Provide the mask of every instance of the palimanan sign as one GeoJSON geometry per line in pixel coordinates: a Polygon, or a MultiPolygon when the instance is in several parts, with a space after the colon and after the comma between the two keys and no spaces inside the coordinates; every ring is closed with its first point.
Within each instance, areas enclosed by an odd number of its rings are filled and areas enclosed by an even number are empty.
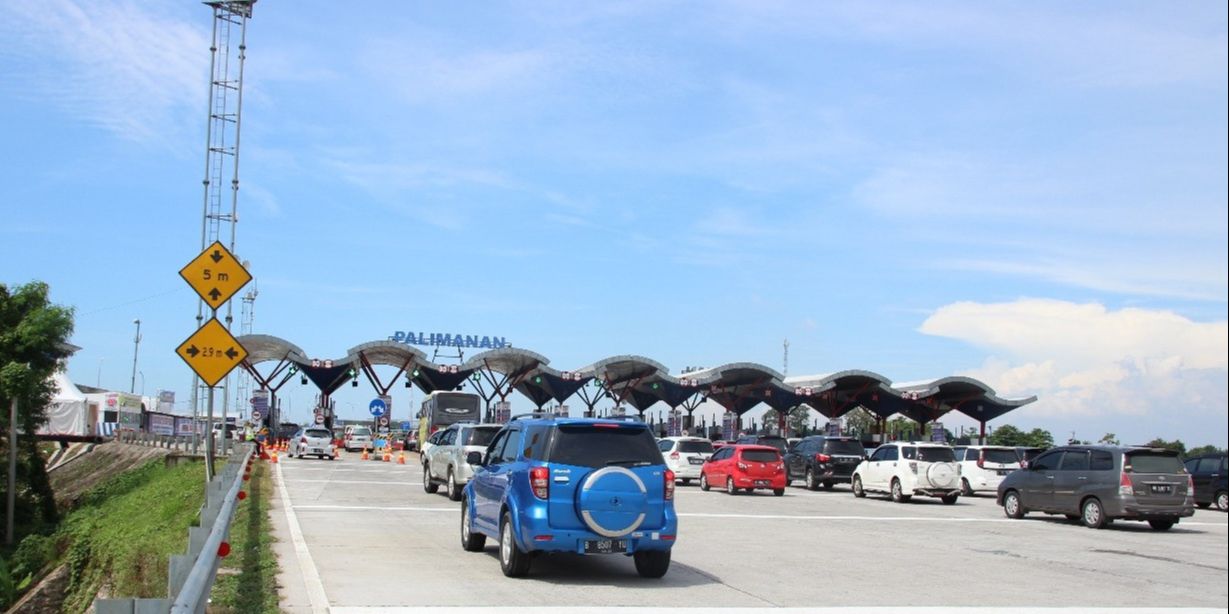
{"type": "Polygon", "coordinates": [[[510,347],[505,337],[433,333],[427,334],[420,332],[395,331],[389,338],[390,341],[423,346],[439,346],[488,349],[498,349],[510,347]]]}

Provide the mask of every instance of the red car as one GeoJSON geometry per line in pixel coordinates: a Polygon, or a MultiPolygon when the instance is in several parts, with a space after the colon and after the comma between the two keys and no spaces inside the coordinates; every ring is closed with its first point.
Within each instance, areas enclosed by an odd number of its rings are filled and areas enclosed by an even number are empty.
{"type": "Polygon", "coordinates": [[[772,489],[774,496],[784,496],[787,482],[785,469],[780,452],[774,447],[755,445],[729,445],[718,450],[706,461],[701,470],[700,489],[707,491],[714,484],[721,488],[722,484],[728,494],[736,494],[740,488],[750,492],[756,489],[772,489]]]}

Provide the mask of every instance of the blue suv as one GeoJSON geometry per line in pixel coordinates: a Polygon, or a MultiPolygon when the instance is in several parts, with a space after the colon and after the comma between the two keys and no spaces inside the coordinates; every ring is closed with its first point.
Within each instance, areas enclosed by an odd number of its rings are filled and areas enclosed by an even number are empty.
{"type": "Polygon", "coordinates": [[[649,428],[641,422],[597,419],[545,418],[535,414],[532,418],[514,418],[493,439],[485,454],[473,452],[466,459],[479,467],[463,492],[461,530],[462,548],[473,553],[483,550],[487,536],[498,540],[501,569],[506,576],[517,577],[527,574],[532,556],[542,552],[582,554],[622,554],[633,557],[637,571],[643,577],[660,578],[667,572],[678,527],[673,503],[675,475],[666,466],[649,428]]]}

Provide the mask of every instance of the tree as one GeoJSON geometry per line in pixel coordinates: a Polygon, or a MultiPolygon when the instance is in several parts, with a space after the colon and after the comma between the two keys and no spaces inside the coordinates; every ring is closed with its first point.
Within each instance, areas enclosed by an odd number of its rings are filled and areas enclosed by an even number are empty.
{"type": "Polygon", "coordinates": [[[1106,433],[1097,443],[1101,444],[1112,445],[1116,446],[1121,444],[1119,440],[1114,433],[1106,433]]]}
{"type": "Polygon", "coordinates": [[[1009,424],[1005,424],[996,428],[988,435],[987,439],[988,445],[1005,446],[1023,446],[1026,434],[1015,426],[1009,424]]]}
{"type": "MultiPolygon", "coordinates": [[[[71,353],[67,341],[73,330],[72,309],[50,303],[48,286],[41,282],[32,282],[12,289],[0,283],[0,418],[5,440],[0,449],[7,460],[10,446],[16,444],[18,453],[17,492],[14,522],[18,536],[54,525],[58,514],[34,433],[47,421],[46,408],[54,392],[53,373],[61,368],[61,361],[71,353]],[[10,408],[13,398],[17,399],[18,442],[7,441],[10,408]]],[[[0,496],[7,497],[7,480],[0,480],[0,496]]]]}
{"type": "Polygon", "coordinates": [[[1025,446],[1044,448],[1049,448],[1054,446],[1054,440],[1052,434],[1048,431],[1040,428],[1036,428],[1025,434],[1025,446]]]}
{"type": "Polygon", "coordinates": [[[1193,448],[1187,450],[1185,456],[1188,457],[1193,457],[1220,452],[1221,453],[1225,452],[1225,450],[1210,444],[1193,448]]]}
{"type": "Polygon", "coordinates": [[[847,413],[844,417],[845,432],[855,436],[862,437],[875,432],[878,422],[874,414],[860,406],[847,413]]]}
{"type": "Polygon", "coordinates": [[[1186,446],[1181,440],[1176,439],[1170,442],[1160,438],[1156,438],[1146,444],[1149,447],[1163,448],[1174,451],[1181,455],[1186,455],[1186,446]]]}
{"type": "MultiPolygon", "coordinates": [[[[786,414],[786,425],[792,435],[798,435],[805,434],[809,429],[809,410],[803,406],[799,406],[794,408],[786,414]]],[[[774,409],[769,409],[764,414],[762,420],[762,425],[765,430],[771,430],[776,429],[779,423],[778,412],[774,409]]]]}

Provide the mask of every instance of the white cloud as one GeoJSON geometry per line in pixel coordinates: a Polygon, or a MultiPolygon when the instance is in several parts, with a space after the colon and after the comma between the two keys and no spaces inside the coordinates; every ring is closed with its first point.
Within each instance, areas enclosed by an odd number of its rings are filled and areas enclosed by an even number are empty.
{"type": "Polygon", "coordinates": [[[1229,322],[1196,322],[1170,311],[1129,308],[1112,311],[1097,303],[1081,304],[1047,299],[1021,299],[1013,302],[992,304],[961,302],[940,307],[920,326],[921,333],[956,339],[987,349],[991,353],[982,366],[967,373],[985,381],[1007,398],[1035,394],[1040,398],[1031,411],[1047,416],[1154,415],[1177,411],[1206,415],[1223,415],[1227,401],[1226,374],[1229,369],[1229,322]]]}
{"type": "MultiPolygon", "coordinates": [[[[155,5],[126,2],[79,2],[71,0],[25,1],[6,3],[3,32],[6,43],[4,53],[26,60],[3,87],[30,95],[87,122],[134,141],[168,143],[200,130],[197,109],[205,108],[210,39],[203,29],[170,15],[159,13],[155,5]]],[[[198,24],[208,24],[208,12],[199,14],[198,24]]]]}

